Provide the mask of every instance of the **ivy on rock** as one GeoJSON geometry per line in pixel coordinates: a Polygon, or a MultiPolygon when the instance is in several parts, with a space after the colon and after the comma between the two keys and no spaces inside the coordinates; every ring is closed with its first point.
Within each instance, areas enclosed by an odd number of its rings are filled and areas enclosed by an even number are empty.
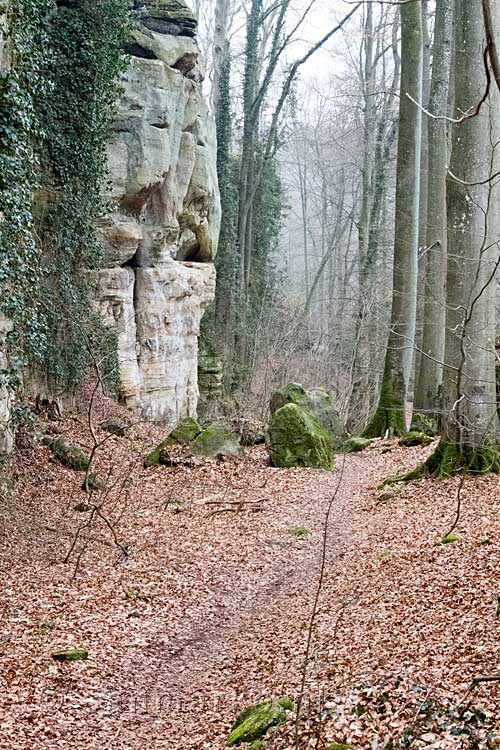
{"type": "Polygon", "coordinates": [[[116,374],[116,343],[93,310],[96,270],[99,266],[100,250],[95,231],[95,220],[109,209],[103,198],[106,175],[106,143],[123,72],[128,62],[122,51],[129,29],[128,0],[81,0],[63,3],[52,0],[13,0],[7,20],[11,66],[0,78],[0,183],[0,236],[3,251],[0,266],[0,282],[3,290],[0,311],[14,322],[9,344],[11,360],[37,368],[57,391],[69,390],[81,382],[88,367],[90,355],[97,356],[103,371],[116,374]]]}

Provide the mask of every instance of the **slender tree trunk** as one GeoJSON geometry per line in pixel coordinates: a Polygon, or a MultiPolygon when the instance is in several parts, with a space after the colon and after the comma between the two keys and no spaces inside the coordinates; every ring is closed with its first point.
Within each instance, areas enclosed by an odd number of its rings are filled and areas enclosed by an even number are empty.
{"type": "MultiPolygon", "coordinates": [[[[429,191],[428,187],[429,173],[429,128],[427,119],[424,115],[422,123],[421,156],[420,165],[420,190],[419,223],[418,279],[417,298],[417,310],[415,340],[413,388],[414,395],[417,378],[420,367],[424,319],[424,308],[425,292],[427,231],[429,191]]],[[[423,71],[422,104],[427,110],[429,105],[431,81],[431,43],[429,29],[429,0],[422,0],[423,46],[423,71]]]]}
{"type": "MultiPolygon", "coordinates": [[[[453,130],[452,155],[448,180],[448,234],[447,315],[444,379],[443,385],[445,417],[441,444],[426,466],[430,471],[439,475],[446,475],[463,468],[473,472],[500,471],[495,380],[495,314],[496,272],[499,260],[500,212],[499,179],[489,181],[484,179],[500,170],[500,114],[498,89],[492,84],[489,100],[482,107],[479,115],[467,120],[453,130]]],[[[485,89],[483,51],[486,45],[481,0],[456,0],[455,37],[455,108],[457,116],[477,106],[479,93],[485,89]]],[[[492,7],[493,32],[500,39],[500,9],[496,2],[492,7]]]]}
{"type": "MultiPolygon", "coordinates": [[[[412,427],[429,431],[437,430],[436,416],[439,403],[439,395],[442,379],[445,344],[447,240],[446,180],[449,156],[448,139],[448,123],[444,120],[431,117],[428,121],[429,139],[429,194],[431,198],[428,203],[425,291],[425,298],[423,320],[422,355],[417,376],[412,427]]],[[[440,118],[449,113],[449,85],[452,51],[452,0],[437,0],[430,105],[430,111],[440,118]]]]}
{"type": "Polygon", "coordinates": [[[213,45],[213,67],[212,90],[212,110],[217,113],[220,90],[220,77],[224,62],[228,55],[228,30],[230,10],[230,0],[217,0],[215,8],[214,40],[213,45]]]}
{"type": "Polygon", "coordinates": [[[402,4],[401,11],[402,37],[401,72],[401,97],[400,101],[396,196],[396,214],[391,325],[384,369],[384,374],[378,407],[365,432],[370,436],[384,435],[387,431],[400,434],[406,431],[405,411],[408,388],[412,371],[416,313],[420,176],[421,134],[422,119],[421,110],[408,98],[409,93],[417,102],[422,100],[422,19],[420,2],[402,4]]]}

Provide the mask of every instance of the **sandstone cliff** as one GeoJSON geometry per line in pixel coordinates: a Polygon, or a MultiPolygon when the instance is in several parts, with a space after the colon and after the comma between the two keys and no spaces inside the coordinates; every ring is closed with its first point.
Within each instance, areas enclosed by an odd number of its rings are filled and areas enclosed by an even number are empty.
{"type": "Polygon", "coordinates": [[[104,250],[104,269],[100,273],[100,307],[105,320],[117,329],[123,398],[128,406],[141,412],[144,417],[174,425],[181,417],[196,413],[198,392],[197,375],[198,334],[203,311],[213,297],[215,286],[214,256],[216,251],[220,217],[217,181],[215,132],[202,92],[203,74],[199,64],[196,40],[196,22],[183,0],[134,0],[136,25],[128,49],[130,64],[123,80],[123,95],[117,107],[116,118],[109,144],[110,196],[117,210],[100,227],[104,250]]]}

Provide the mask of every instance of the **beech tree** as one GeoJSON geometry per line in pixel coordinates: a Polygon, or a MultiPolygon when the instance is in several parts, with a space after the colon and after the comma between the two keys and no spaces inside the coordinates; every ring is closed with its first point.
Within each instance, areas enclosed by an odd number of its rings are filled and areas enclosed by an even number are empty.
{"type": "Polygon", "coordinates": [[[495,376],[495,314],[496,272],[498,267],[500,227],[499,221],[500,123],[499,92],[496,86],[488,85],[489,95],[478,109],[478,99],[486,87],[485,65],[490,79],[496,72],[494,67],[496,55],[492,33],[497,39],[500,34],[500,9],[498,5],[478,0],[455,0],[455,50],[454,67],[456,119],[461,119],[464,113],[473,113],[453,128],[452,154],[447,183],[448,234],[447,311],[445,359],[443,391],[445,416],[440,444],[427,463],[426,470],[443,477],[462,469],[475,472],[500,471],[500,454],[498,448],[499,426],[497,411],[495,376]],[[490,27],[486,36],[481,5],[487,8],[490,27]]]}
{"type": "Polygon", "coordinates": [[[424,296],[423,325],[420,365],[416,374],[416,385],[412,426],[417,429],[436,431],[437,427],[435,417],[439,409],[439,395],[442,379],[445,343],[447,242],[446,178],[449,159],[448,134],[449,125],[446,119],[449,109],[449,82],[451,71],[452,49],[452,0],[437,0],[436,7],[431,89],[429,109],[432,116],[426,116],[424,126],[428,127],[428,192],[431,198],[427,203],[427,209],[424,278],[422,289],[424,296]]]}
{"type": "Polygon", "coordinates": [[[419,225],[419,201],[422,113],[420,107],[414,102],[420,102],[422,97],[422,70],[423,62],[421,5],[418,1],[401,5],[401,74],[398,153],[397,162],[395,243],[393,269],[393,293],[390,331],[378,407],[365,432],[366,437],[382,436],[388,432],[402,435],[406,430],[405,410],[409,384],[412,371],[416,316],[417,270],[419,225]]]}

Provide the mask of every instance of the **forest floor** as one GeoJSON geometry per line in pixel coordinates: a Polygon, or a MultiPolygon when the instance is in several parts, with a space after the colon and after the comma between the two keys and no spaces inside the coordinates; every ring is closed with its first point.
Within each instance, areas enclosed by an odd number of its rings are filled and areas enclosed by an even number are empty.
{"type": "MultiPolygon", "coordinates": [[[[297,696],[301,680],[308,627],[318,579],[326,511],[342,473],[327,531],[325,576],[314,629],[299,727],[299,747],[324,749],[331,743],[351,743],[354,748],[500,748],[500,681],[470,684],[479,677],[500,678],[500,622],[496,608],[500,589],[500,482],[496,476],[465,479],[456,543],[436,545],[452,526],[456,511],[458,478],[439,483],[423,479],[382,500],[379,484],[386,476],[412,468],[431,450],[379,442],[361,454],[340,457],[332,473],[304,469],[280,470],[269,468],[263,448],[250,448],[240,460],[189,459],[171,467],[142,468],[143,455],[163,435],[158,428],[138,424],[126,438],[110,438],[97,454],[98,471],[112,488],[101,509],[105,520],[74,510],[87,497],[80,487],[83,476],[61,466],[42,443],[21,450],[13,467],[14,486],[6,486],[0,504],[0,750],[218,750],[224,748],[230,726],[241,709],[266,697],[297,696]],[[52,652],[72,646],[89,650],[89,660],[60,665],[51,658],[52,652]]],[[[87,416],[83,413],[65,419],[54,428],[88,448],[87,416]]],[[[266,749],[294,749],[294,714],[266,742],[266,749]]],[[[97,404],[96,422],[117,409],[103,400],[97,404]]]]}

